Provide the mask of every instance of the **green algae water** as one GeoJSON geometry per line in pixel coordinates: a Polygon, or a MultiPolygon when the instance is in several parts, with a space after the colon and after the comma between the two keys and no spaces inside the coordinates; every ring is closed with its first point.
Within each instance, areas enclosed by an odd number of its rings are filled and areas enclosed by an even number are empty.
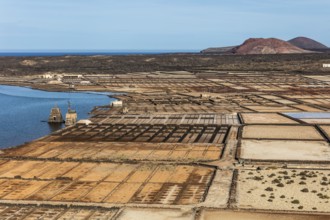
{"type": "Polygon", "coordinates": [[[0,149],[16,146],[33,140],[49,134],[65,126],[62,124],[52,125],[47,123],[51,108],[57,105],[61,110],[64,118],[67,111],[69,101],[78,114],[78,120],[89,118],[89,113],[93,108],[95,106],[107,105],[116,99],[109,98],[110,93],[91,93],[69,92],[51,92],[41,91],[23,87],[0,85],[0,149]]]}

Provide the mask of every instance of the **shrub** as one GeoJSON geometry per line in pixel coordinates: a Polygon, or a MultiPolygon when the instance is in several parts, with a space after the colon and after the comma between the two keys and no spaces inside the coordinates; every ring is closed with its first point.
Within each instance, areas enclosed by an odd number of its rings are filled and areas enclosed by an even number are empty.
{"type": "Polygon", "coordinates": [[[293,200],[291,203],[295,204],[299,204],[301,202],[298,200],[293,200]]]}
{"type": "Polygon", "coordinates": [[[281,180],[276,179],[272,180],[273,185],[274,184],[277,184],[281,182],[279,181],[281,180]]]}
{"type": "Polygon", "coordinates": [[[273,173],[271,174],[267,177],[271,178],[277,175],[273,173]]]}
{"type": "Polygon", "coordinates": [[[256,176],[252,178],[255,179],[253,180],[260,181],[264,179],[261,177],[256,176]]]}

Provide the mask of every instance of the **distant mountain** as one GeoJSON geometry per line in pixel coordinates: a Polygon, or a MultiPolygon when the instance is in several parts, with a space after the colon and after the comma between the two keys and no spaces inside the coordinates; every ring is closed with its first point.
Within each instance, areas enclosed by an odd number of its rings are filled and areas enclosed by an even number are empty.
{"type": "Polygon", "coordinates": [[[233,54],[237,54],[241,55],[248,54],[292,54],[303,53],[307,53],[311,52],[297,47],[285,41],[279,39],[273,38],[251,38],[247,40],[243,43],[243,44],[234,48],[230,51],[233,54]]]}
{"type": "Polygon", "coordinates": [[[276,38],[251,38],[247,40],[242,44],[238,46],[218,47],[207,48],[207,49],[201,51],[201,53],[206,54],[238,54],[236,55],[245,54],[289,54],[304,53],[323,52],[330,53],[330,48],[312,39],[304,37],[298,37],[288,41],[284,41],[276,38]]]}
{"type": "Polygon", "coordinates": [[[227,53],[237,46],[229,46],[227,47],[216,47],[208,48],[206,49],[201,51],[201,53],[206,53],[219,54],[223,54],[227,53]]]}
{"type": "Polygon", "coordinates": [[[288,41],[288,42],[297,47],[307,50],[325,50],[329,49],[328,47],[321,43],[309,38],[305,37],[299,37],[292,39],[288,41]]]}

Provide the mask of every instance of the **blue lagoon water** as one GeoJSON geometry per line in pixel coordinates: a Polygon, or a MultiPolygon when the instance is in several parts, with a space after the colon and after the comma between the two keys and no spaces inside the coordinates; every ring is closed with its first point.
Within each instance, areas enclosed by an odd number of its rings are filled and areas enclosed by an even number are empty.
{"type": "Polygon", "coordinates": [[[41,137],[62,128],[65,125],[59,125],[55,126],[47,123],[48,117],[51,109],[56,103],[60,108],[64,118],[68,107],[68,101],[70,101],[72,106],[78,113],[78,120],[81,119],[89,118],[89,113],[93,108],[95,106],[107,105],[116,99],[109,98],[106,94],[89,93],[67,92],[47,92],[21,87],[0,85],[0,148],[5,148],[19,145],[24,143],[41,137]]]}

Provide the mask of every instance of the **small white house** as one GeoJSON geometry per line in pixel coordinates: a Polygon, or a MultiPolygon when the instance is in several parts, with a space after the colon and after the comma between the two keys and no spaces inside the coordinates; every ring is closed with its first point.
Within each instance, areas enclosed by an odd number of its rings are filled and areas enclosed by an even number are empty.
{"type": "Polygon", "coordinates": [[[123,106],[123,102],[121,101],[115,101],[113,102],[112,103],[112,107],[122,107],[123,106]]]}
{"type": "Polygon", "coordinates": [[[84,85],[88,85],[92,83],[89,81],[81,81],[80,84],[84,85]]]}
{"type": "Polygon", "coordinates": [[[323,68],[330,68],[330,64],[323,64],[323,68]]]}
{"type": "Polygon", "coordinates": [[[88,125],[92,123],[92,121],[85,119],[81,120],[80,120],[76,123],[81,124],[83,124],[88,125]]]}
{"type": "Polygon", "coordinates": [[[49,74],[44,74],[42,77],[42,78],[47,79],[52,79],[53,77],[53,75],[49,74]]]}
{"type": "Polygon", "coordinates": [[[48,82],[46,83],[48,84],[62,84],[62,82],[58,80],[52,80],[48,82]]]}
{"type": "Polygon", "coordinates": [[[65,78],[78,79],[82,79],[83,77],[83,75],[79,74],[63,74],[64,79],[65,78]]]}
{"type": "Polygon", "coordinates": [[[200,98],[202,98],[207,99],[211,97],[209,94],[208,94],[202,93],[204,94],[200,94],[200,98]]]}

